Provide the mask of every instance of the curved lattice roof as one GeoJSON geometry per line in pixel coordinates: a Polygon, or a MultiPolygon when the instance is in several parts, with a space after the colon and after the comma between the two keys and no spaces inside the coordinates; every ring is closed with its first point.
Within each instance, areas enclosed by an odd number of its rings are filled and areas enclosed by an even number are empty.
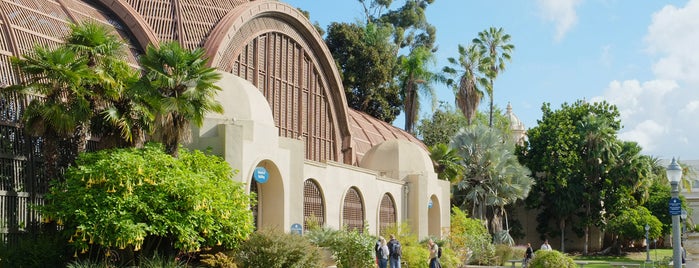
{"type": "Polygon", "coordinates": [[[296,9],[279,1],[265,0],[26,0],[0,0],[0,85],[17,83],[17,77],[9,63],[10,56],[20,56],[29,52],[36,45],[57,46],[68,33],[70,23],[92,20],[108,25],[130,45],[129,62],[136,65],[136,57],[149,44],[157,44],[163,41],[176,40],[188,48],[204,47],[212,61],[212,65],[224,71],[233,73],[251,82],[262,91],[273,110],[276,125],[280,128],[280,136],[303,137],[307,144],[307,158],[320,161],[331,160],[357,165],[366,152],[383,141],[394,139],[405,139],[426,148],[417,138],[389,124],[357,111],[347,108],[338,72],[327,48],[309,21],[296,9]],[[290,111],[302,111],[296,115],[290,111]]]}

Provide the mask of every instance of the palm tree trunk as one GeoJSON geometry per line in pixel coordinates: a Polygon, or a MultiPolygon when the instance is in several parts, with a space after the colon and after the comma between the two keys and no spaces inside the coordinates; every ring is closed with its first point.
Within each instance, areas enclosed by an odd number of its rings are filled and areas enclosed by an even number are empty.
{"type": "Polygon", "coordinates": [[[489,113],[489,127],[492,128],[493,126],[493,118],[494,100],[493,80],[491,77],[490,82],[490,94],[489,113]]]}

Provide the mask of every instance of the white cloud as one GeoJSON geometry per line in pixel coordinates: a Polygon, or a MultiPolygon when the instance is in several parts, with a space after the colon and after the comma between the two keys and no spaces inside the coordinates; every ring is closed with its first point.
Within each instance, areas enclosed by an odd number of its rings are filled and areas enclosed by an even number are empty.
{"type": "Polygon", "coordinates": [[[555,41],[561,41],[568,31],[577,24],[578,17],[575,8],[582,0],[538,0],[537,3],[541,11],[542,15],[546,20],[551,21],[556,24],[556,30],[555,41]]]}
{"type": "Polygon", "coordinates": [[[638,143],[644,150],[649,151],[655,151],[657,146],[656,141],[660,139],[665,133],[665,126],[655,121],[651,120],[646,120],[634,126],[633,128],[623,132],[618,135],[619,139],[629,141],[634,141],[638,143]]]}
{"type": "Polygon", "coordinates": [[[653,71],[659,79],[671,79],[693,83],[699,83],[699,53],[696,53],[696,45],[699,44],[699,19],[699,0],[691,0],[683,7],[677,7],[670,5],[665,6],[659,11],[653,14],[651,24],[648,28],[648,32],[645,38],[647,49],[651,54],[661,56],[654,65],[653,71]]]}

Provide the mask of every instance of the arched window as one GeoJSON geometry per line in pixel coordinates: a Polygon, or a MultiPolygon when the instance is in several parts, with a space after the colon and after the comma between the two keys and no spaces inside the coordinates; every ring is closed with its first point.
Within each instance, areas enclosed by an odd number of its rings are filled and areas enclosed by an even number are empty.
{"type": "Polygon", "coordinates": [[[380,233],[383,234],[385,229],[392,226],[396,225],[396,209],[395,202],[391,196],[387,192],[383,197],[380,204],[379,219],[379,223],[380,233]]]}
{"type": "Polygon", "coordinates": [[[313,179],[309,179],[304,182],[304,230],[308,228],[308,225],[311,221],[319,225],[317,226],[322,226],[325,224],[325,220],[324,201],[318,185],[313,179]]]}
{"type": "Polygon", "coordinates": [[[343,206],[343,216],[342,220],[343,226],[346,226],[348,230],[356,230],[361,233],[364,228],[364,209],[362,200],[357,189],[353,187],[348,190],[348,191],[344,199],[343,206]]]}

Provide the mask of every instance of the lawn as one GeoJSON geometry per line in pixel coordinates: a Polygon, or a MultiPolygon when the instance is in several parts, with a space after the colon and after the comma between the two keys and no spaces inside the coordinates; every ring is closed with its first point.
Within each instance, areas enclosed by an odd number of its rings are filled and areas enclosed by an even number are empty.
{"type": "MultiPolygon", "coordinates": [[[[609,256],[574,256],[575,261],[586,261],[591,263],[584,266],[586,268],[605,268],[614,267],[607,263],[619,262],[628,263],[635,263],[644,264],[646,261],[646,252],[632,252],[624,256],[619,257],[609,256]]],[[[672,258],[672,249],[652,249],[650,252],[650,258],[652,262],[658,262],[672,258]]],[[[645,266],[642,265],[641,267],[668,267],[666,264],[665,266],[657,265],[653,266],[649,264],[645,266]]]]}

